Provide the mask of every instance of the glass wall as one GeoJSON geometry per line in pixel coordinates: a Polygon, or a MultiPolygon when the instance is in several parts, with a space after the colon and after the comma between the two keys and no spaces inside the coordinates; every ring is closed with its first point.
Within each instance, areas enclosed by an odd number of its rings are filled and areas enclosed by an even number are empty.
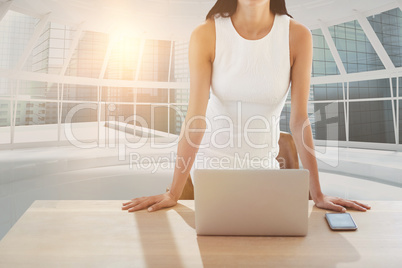
{"type": "MultiPolygon", "coordinates": [[[[0,78],[0,123],[2,144],[10,141],[11,128],[34,125],[39,126],[63,124],[68,113],[81,105],[101,107],[100,111],[88,108],[78,112],[72,119],[75,124],[102,121],[111,118],[128,118],[135,113],[151,124],[151,111],[154,110],[155,120],[152,127],[160,131],[178,134],[187,111],[190,78],[188,60],[188,50],[189,40],[178,41],[141,39],[124,35],[114,35],[86,30],[80,32],[73,26],[60,24],[50,21],[44,28],[21,68],[29,74],[41,74],[40,79],[32,75],[15,79],[2,74],[0,78]],[[146,87],[126,84],[133,81],[148,82],[146,87]],[[46,75],[65,75],[66,80],[56,80],[46,75]],[[171,87],[166,84],[149,84],[153,82],[172,82],[171,87]],[[113,110],[105,109],[114,103],[113,110]],[[113,80],[112,84],[105,82],[113,80]]],[[[313,37],[313,62],[308,111],[315,139],[388,144],[396,143],[401,136],[400,125],[400,102],[396,86],[396,74],[385,72],[373,79],[369,76],[353,76],[349,83],[341,74],[321,29],[311,29],[313,37]]],[[[328,30],[348,74],[359,75],[371,71],[385,71],[384,66],[357,19],[329,26],[328,30]]],[[[0,22],[0,69],[11,70],[17,67],[39,22],[37,18],[11,10],[0,22]]],[[[378,14],[369,15],[367,19],[396,68],[402,67],[402,12],[398,7],[378,14]]],[[[289,125],[291,105],[290,92],[281,116],[280,127],[282,131],[290,132],[289,125]]]]}
{"type": "Polygon", "coordinates": [[[109,36],[104,33],[85,31],[82,34],[80,39],[67,68],[66,75],[71,76],[99,78],[106,53],[109,42],[109,36]]]}
{"type": "Polygon", "coordinates": [[[339,74],[339,71],[337,67],[331,52],[328,46],[322,33],[321,29],[316,29],[311,31],[313,38],[313,51],[314,59],[312,69],[312,76],[314,77],[318,76],[335,75],[339,74]]]}
{"type": "MultiPolygon", "coordinates": [[[[168,113],[168,102],[188,103],[188,89],[171,89],[169,98],[167,88],[138,88],[115,86],[98,86],[94,79],[93,85],[75,83],[76,77],[130,81],[136,80],[161,82],[176,81],[175,71],[178,68],[180,76],[177,81],[187,81],[188,65],[183,63],[188,51],[188,42],[182,42],[176,57],[174,42],[163,40],[143,40],[122,35],[110,36],[104,33],[87,31],[78,32],[74,27],[50,22],[45,27],[39,38],[35,42],[31,52],[23,67],[24,71],[39,73],[62,75],[73,78],[63,83],[21,80],[16,80],[0,77],[0,127],[4,127],[1,135],[2,143],[10,142],[10,126],[14,125],[16,129],[15,134],[19,133],[18,128],[25,125],[37,125],[65,123],[69,114],[74,110],[73,117],[69,119],[72,123],[95,122],[112,118],[128,118],[136,113],[146,119],[151,127],[151,103],[166,103],[160,107],[153,107],[155,114],[154,129],[176,133],[180,128],[176,122],[182,120],[174,111],[168,113]],[[98,111],[88,107],[95,105],[104,106],[115,102],[113,113],[102,108],[98,119],[98,111]],[[136,110],[132,107],[135,100],[138,104],[136,110]],[[79,40],[73,48],[74,39],[79,40]],[[172,66],[169,77],[169,66],[172,66]],[[171,58],[171,48],[173,48],[173,53],[171,58]]],[[[39,19],[10,10],[0,23],[0,51],[1,55],[0,68],[13,70],[26,49],[35,29],[38,25],[39,19]]]]}
{"type": "Polygon", "coordinates": [[[395,143],[395,137],[392,112],[391,101],[366,101],[364,102],[350,102],[350,140],[353,141],[387,143],[395,143]]]}
{"type": "MultiPolygon", "coordinates": [[[[353,141],[373,143],[385,143],[392,144],[397,142],[395,135],[395,126],[398,127],[399,123],[396,117],[397,109],[396,101],[392,106],[392,97],[397,97],[396,79],[389,75],[381,79],[368,80],[364,79],[349,82],[330,84],[312,84],[310,91],[310,102],[314,104],[315,111],[321,111],[320,123],[315,122],[315,139],[327,139],[327,133],[319,125],[325,125],[322,119],[329,115],[321,107],[330,100],[338,101],[338,141],[353,141]],[[345,122],[349,123],[349,133],[347,133],[345,122]]],[[[328,27],[330,33],[347,73],[362,73],[370,71],[383,70],[385,68],[375,50],[357,20],[351,21],[328,27]]],[[[402,36],[401,32],[402,20],[402,13],[399,7],[385,12],[371,16],[367,18],[395,66],[401,67],[402,36]]],[[[314,48],[312,77],[340,74],[328,48],[327,41],[322,34],[321,29],[312,29],[314,48]]]]}
{"type": "MultiPolygon", "coordinates": [[[[0,22],[0,56],[0,68],[8,69],[12,69],[16,68],[21,56],[33,34],[35,27],[39,20],[30,16],[13,11],[8,11],[4,18],[0,22]]],[[[32,64],[32,57],[30,57],[27,62],[27,65],[32,64]]]]}
{"type": "Polygon", "coordinates": [[[382,44],[387,53],[390,57],[393,63],[397,67],[402,67],[402,55],[401,51],[402,43],[402,36],[401,32],[402,22],[402,11],[398,8],[396,8],[391,10],[372,16],[367,17],[367,18],[382,44]]]}
{"type": "Polygon", "coordinates": [[[402,132],[401,128],[402,118],[402,102],[400,99],[399,101],[399,121],[398,119],[399,123],[399,143],[401,142],[402,138],[402,132]]]}
{"type": "Polygon", "coordinates": [[[330,32],[340,56],[347,73],[352,73],[361,72],[384,69],[384,67],[378,56],[365,34],[357,20],[352,21],[332,26],[328,28],[330,32]]]}

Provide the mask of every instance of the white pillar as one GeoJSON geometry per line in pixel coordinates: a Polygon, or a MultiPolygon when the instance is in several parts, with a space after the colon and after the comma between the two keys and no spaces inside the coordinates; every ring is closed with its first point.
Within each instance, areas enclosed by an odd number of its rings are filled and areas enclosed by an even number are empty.
{"type": "MultiPolygon", "coordinates": [[[[145,45],[146,39],[141,39],[139,55],[136,71],[135,78],[135,79],[133,80],[138,81],[141,65],[142,61],[143,53],[145,45]]],[[[136,124],[137,106],[137,100],[138,88],[135,88],[134,97],[134,110],[133,119],[134,137],[136,134],[136,124]]],[[[151,108],[152,110],[152,105],[151,108]]]]}
{"type": "Polygon", "coordinates": [[[389,56],[383,46],[377,35],[371,26],[369,22],[365,16],[358,12],[355,12],[355,16],[374,49],[375,50],[384,66],[387,70],[391,70],[395,69],[395,67],[389,56]]]}
{"type": "Polygon", "coordinates": [[[332,55],[339,70],[341,75],[345,75],[346,74],[346,70],[341,59],[337,49],[329,31],[327,26],[323,21],[319,20],[320,27],[321,29],[326,42],[327,42],[329,48],[332,55]]]}
{"type": "Polygon", "coordinates": [[[33,34],[30,40],[29,40],[28,44],[19,60],[18,64],[16,65],[16,69],[17,71],[21,71],[28,58],[36,44],[40,36],[43,32],[45,28],[45,27],[49,21],[50,15],[52,13],[48,13],[41,17],[41,18],[35,29],[33,34]]]}
{"type": "Polygon", "coordinates": [[[77,48],[81,35],[83,31],[83,23],[81,23],[81,25],[77,28],[71,44],[69,51],[65,60],[63,64],[63,66],[60,72],[60,75],[64,76],[72,57],[76,48],[77,48]]]}
{"type": "Polygon", "coordinates": [[[13,0],[6,2],[0,5],[0,23],[1,21],[5,16],[10,9],[12,4],[13,0]]]}

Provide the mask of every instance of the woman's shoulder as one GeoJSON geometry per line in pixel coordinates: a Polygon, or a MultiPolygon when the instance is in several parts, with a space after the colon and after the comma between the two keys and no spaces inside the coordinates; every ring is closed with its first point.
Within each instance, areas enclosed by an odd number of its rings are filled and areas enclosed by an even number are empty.
{"type": "Polygon", "coordinates": [[[289,27],[289,32],[290,44],[292,47],[299,48],[304,51],[304,47],[308,49],[312,44],[312,35],[311,31],[307,26],[300,22],[292,18],[290,18],[289,27]]]}
{"type": "Polygon", "coordinates": [[[298,55],[302,55],[311,50],[313,45],[312,42],[312,34],[309,28],[295,19],[289,17],[290,21],[289,22],[289,38],[291,65],[292,67],[294,62],[298,55]]]}
{"type": "Polygon", "coordinates": [[[190,40],[192,39],[197,43],[202,44],[202,47],[206,50],[204,51],[208,54],[212,62],[214,58],[215,42],[215,19],[213,18],[209,18],[204,21],[196,26],[192,31],[190,40]]]}
{"type": "Polygon", "coordinates": [[[211,38],[215,36],[215,19],[213,18],[209,18],[199,24],[193,29],[192,34],[200,38],[209,39],[213,39],[211,38]]]}
{"type": "Polygon", "coordinates": [[[289,34],[291,38],[292,39],[296,41],[306,41],[306,39],[310,39],[312,35],[311,32],[311,31],[307,26],[300,22],[294,19],[289,17],[289,34]]]}

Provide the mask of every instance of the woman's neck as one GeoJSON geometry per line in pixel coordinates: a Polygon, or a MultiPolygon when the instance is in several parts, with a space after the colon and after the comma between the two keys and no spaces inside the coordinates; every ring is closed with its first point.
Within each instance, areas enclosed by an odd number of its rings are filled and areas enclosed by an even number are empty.
{"type": "Polygon", "coordinates": [[[267,26],[268,24],[270,29],[273,25],[275,14],[270,11],[270,1],[263,5],[253,5],[255,6],[247,5],[242,5],[239,2],[236,11],[232,16],[232,21],[236,29],[242,33],[248,36],[255,37],[259,36],[267,31],[267,26]]]}

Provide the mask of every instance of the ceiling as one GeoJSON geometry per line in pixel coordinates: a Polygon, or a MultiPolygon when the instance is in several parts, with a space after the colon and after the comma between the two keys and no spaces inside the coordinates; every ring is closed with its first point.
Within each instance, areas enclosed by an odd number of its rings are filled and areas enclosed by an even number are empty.
{"type": "MultiPolygon", "coordinates": [[[[87,30],[111,33],[117,30],[144,38],[166,40],[188,40],[192,30],[205,19],[207,13],[216,1],[212,0],[13,0],[11,6],[12,10],[24,13],[36,17],[40,17],[50,12],[50,20],[56,22],[76,27],[80,25],[87,30]]],[[[398,7],[398,2],[402,7],[402,0],[291,0],[286,0],[288,12],[298,21],[304,24],[312,30],[319,27],[319,19],[325,24],[330,25],[352,20],[355,13],[360,12],[367,16],[398,7]]],[[[0,3],[4,3],[8,0],[0,0],[0,3]]]]}

